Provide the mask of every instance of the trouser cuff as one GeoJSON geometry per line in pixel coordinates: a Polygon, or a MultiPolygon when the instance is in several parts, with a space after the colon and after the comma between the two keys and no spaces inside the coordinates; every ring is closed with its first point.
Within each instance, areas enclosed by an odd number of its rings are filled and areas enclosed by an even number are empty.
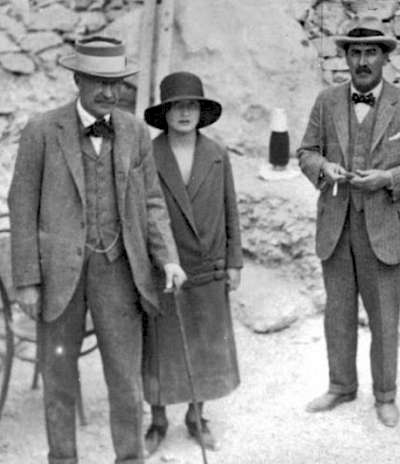
{"type": "Polygon", "coordinates": [[[329,393],[340,395],[349,394],[357,392],[358,386],[358,384],[356,383],[346,386],[330,383],[329,388],[329,393]]]}
{"type": "Polygon", "coordinates": [[[78,464],[78,459],[76,458],[55,458],[49,455],[48,458],[48,463],[51,464],[78,464]]]}
{"type": "Polygon", "coordinates": [[[396,396],[396,390],[395,390],[388,392],[381,392],[374,390],[374,395],[377,402],[386,403],[392,402],[395,400],[396,396]]]}
{"type": "Polygon", "coordinates": [[[117,460],[116,459],[115,464],[144,464],[144,459],[142,458],[137,458],[139,459],[135,459],[117,460]]]}

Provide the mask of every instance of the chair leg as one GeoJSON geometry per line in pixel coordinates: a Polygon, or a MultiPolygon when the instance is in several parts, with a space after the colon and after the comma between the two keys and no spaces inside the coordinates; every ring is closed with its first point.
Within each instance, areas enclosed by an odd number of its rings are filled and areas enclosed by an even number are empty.
{"type": "Polygon", "coordinates": [[[36,353],[35,360],[36,358],[33,377],[31,388],[33,390],[34,390],[38,389],[38,385],[40,373],[40,369],[41,347],[41,343],[42,339],[41,334],[41,327],[39,323],[37,323],[36,326],[36,353]]]}
{"type": "Polygon", "coordinates": [[[39,363],[36,360],[34,367],[34,371],[32,383],[31,388],[33,390],[37,390],[38,388],[39,375],[40,373],[39,363]]]}
{"type": "Polygon", "coordinates": [[[88,421],[85,413],[83,401],[81,384],[79,380],[78,382],[77,403],[77,409],[80,422],[81,426],[85,426],[88,425],[88,421]]]}
{"type": "Polygon", "coordinates": [[[3,306],[0,312],[0,316],[4,317],[4,330],[5,330],[3,342],[4,346],[0,342],[0,416],[1,417],[4,405],[6,401],[10,380],[13,362],[14,352],[14,335],[10,326],[10,322],[12,318],[10,302],[3,282],[0,276],[0,289],[1,301],[3,302],[3,306]]]}

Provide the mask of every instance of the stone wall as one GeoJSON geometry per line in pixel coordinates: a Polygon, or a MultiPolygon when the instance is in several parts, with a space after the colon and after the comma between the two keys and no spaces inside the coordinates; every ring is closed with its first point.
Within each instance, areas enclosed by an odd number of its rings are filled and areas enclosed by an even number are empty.
{"type": "MultiPolygon", "coordinates": [[[[348,68],[342,53],[337,48],[334,42],[334,36],[342,33],[348,22],[356,16],[369,14],[379,17],[384,24],[387,34],[400,39],[400,0],[309,0],[308,7],[299,9],[296,13],[298,21],[303,27],[309,42],[317,51],[325,84],[340,83],[349,79],[348,68]]],[[[400,49],[391,56],[390,63],[384,69],[385,77],[396,84],[400,83],[400,49]]]]}
{"type": "MultiPolygon", "coordinates": [[[[208,132],[227,145],[234,151],[250,156],[267,158],[271,112],[274,107],[283,107],[287,110],[293,151],[299,142],[305,127],[311,103],[322,86],[316,50],[308,45],[304,31],[294,16],[291,7],[291,0],[262,0],[233,1],[229,0],[176,0],[171,71],[187,70],[197,73],[203,80],[207,95],[221,102],[224,109],[222,117],[208,132]]],[[[139,28],[141,17],[140,11],[136,10],[133,14],[121,17],[107,27],[107,32],[127,41],[132,59],[138,59],[139,28]]]]}
{"type": "Polygon", "coordinates": [[[140,2],[129,0],[30,0],[0,0],[0,79],[2,90],[0,97],[0,140],[1,146],[0,169],[0,211],[6,210],[5,199],[8,189],[20,133],[28,118],[35,113],[63,104],[73,97],[75,90],[70,72],[56,65],[60,55],[71,53],[72,45],[76,38],[90,34],[103,33],[109,24],[139,6],[140,2]]]}
{"type": "MultiPolygon", "coordinates": [[[[278,106],[287,110],[292,151],[297,146],[305,127],[310,108],[317,93],[326,83],[339,82],[349,77],[343,59],[338,54],[331,37],[339,32],[345,21],[373,4],[373,12],[384,19],[388,32],[400,37],[399,2],[390,0],[363,1],[359,0],[245,0],[176,0],[176,13],[171,70],[191,70],[202,77],[207,95],[220,101],[224,108],[223,117],[208,131],[235,152],[256,160],[266,159],[271,110],[278,106]]],[[[131,61],[139,61],[139,40],[143,1],[137,0],[29,0],[0,0],[0,80],[3,90],[0,96],[0,212],[6,209],[5,200],[11,176],[20,132],[29,117],[36,112],[53,108],[70,100],[75,94],[71,73],[57,66],[58,56],[71,52],[75,38],[93,34],[115,35],[127,41],[131,61]]],[[[293,194],[282,199],[274,188],[261,196],[240,191],[240,205],[245,251],[267,265],[288,265],[292,260],[304,275],[318,275],[317,263],[313,248],[314,210],[304,210],[302,203],[293,205],[293,194]]],[[[126,82],[126,106],[133,107],[135,79],[126,82]]],[[[396,81],[398,56],[394,55],[386,72],[396,81]]],[[[301,184],[296,195],[301,201],[304,188],[301,184]]],[[[292,184],[285,189],[292,193],[292,184]]],[[[247,185],[255,184],[251,178],[247,185]]]]}
{"type": "MultiPolygon", "coordinates": [[[[305,126],[310,105],[321,86],[316,50],[304,44],[305,34],[292,12],[290,0],[284,0],[278,3],[274,0],[237,2],[225,0],[176,0],[176,13],[171,70],[192,70],[203,78],[207,95],[220,101],[224,108],[223,116],[209,131],[234,151],[248,155],[266,158],[271,110],[278,105],[287,109],[293,150],[297,145],[305,126]]],[[[143,1],[129,0],[0,0],[0,78],[3,90],[0,99],[0,142],[3,146],[0,161],[0,197],[4,200],[8,187],[20,131],[31,114],[64,104],[75,94],[71,73],[57,66],[59,56],[71,52],[74,40],[83,36],[95,34],[114,35],[127,41],[130,59],[138,62],[140,31],[143,1]]],[[[130,102],[134,97],[134,78],[130,83],[130,102]]]]}

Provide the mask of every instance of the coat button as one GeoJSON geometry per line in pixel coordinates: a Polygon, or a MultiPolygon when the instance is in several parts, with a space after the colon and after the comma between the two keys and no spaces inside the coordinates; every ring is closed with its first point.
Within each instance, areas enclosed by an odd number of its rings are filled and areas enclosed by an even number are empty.
{"type": "Polygon", "coordinates": [[[214,279],[216,280],[220,280],[224,278],[226,274],[225,271],[221,270],[218,270],[214,272],[214,279]]]}
{"type": "Polygon", "coordinates": [[[81,247],[78,247],[77,250],[77,254],[78,256],[82,256],[83,251],[81,247]]]}
{"type": "Polygon", "coordinates": [[[83,220],[80,224],[81,228],[84,229],[85,227],[85,223],[83,220]]]}

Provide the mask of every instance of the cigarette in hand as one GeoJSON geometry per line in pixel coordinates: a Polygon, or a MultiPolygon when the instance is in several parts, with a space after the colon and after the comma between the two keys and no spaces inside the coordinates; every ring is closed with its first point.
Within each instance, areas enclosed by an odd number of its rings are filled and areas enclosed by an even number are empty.
{"type": "Polygon", "coordinates": [[[333,185],[332,194],[332,196],[337,196],[338,188],[338,184],[336,180],[333,185]]]}

